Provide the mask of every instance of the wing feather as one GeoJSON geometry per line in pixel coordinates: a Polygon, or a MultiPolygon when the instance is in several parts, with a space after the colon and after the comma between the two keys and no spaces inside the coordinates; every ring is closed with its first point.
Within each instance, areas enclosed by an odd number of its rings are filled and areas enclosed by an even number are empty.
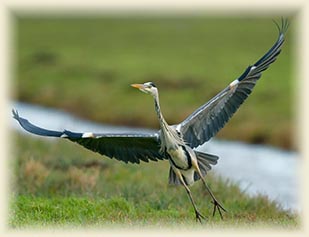
{"type": "Polygon", "coordinates": [[[42,136],[60,137],[68,139],[81,145],[88,149],[106,156],[128,163],[128,162],[135,163],[140,163],[140,161],[149,162],[149,160],[156,161],[166,159],[160,152],[160,141],[158,133],[117,133],[119,134],[111,133],[104,134],[88,133],[77,133],[66,130],[62,131],[63,132],[44,129],[34,125],[27,120],[18,115],[17,111],[13,110],[13,116],[25,130],[31,133],[42,136]]]}
{"type": "Polygon", "coordinates": [[[269,67],[277,58],[281,51],[288,25],[288,21],[282,18],[281,27],[277,24],[279,31],[279,35],[277,40],[267,53],[263,56],[253,65],[246,68],[242,75],[214,97],[191,114],[181,123],[175,126],[182,134],[185,141],[193,148],[198,146],[206,142],[218,132],[232,116],[240,106],[251,93],[257,81],[261,77],[261,73],[269,67]]]}

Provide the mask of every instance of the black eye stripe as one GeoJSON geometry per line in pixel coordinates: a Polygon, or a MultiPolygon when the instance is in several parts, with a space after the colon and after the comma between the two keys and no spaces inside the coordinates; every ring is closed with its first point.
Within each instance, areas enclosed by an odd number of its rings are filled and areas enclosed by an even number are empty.
{"type": "Polygon", "coordinates": [[[149,83],[152,87],[156,87],[156,86],[153,82],[149,82],[149,83]]]}

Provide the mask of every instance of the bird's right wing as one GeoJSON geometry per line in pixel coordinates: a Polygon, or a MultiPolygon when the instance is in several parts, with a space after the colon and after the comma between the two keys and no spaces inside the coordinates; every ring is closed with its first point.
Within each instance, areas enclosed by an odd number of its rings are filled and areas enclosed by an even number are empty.
{"type": "Polygon", "coordinates": [[[252,91],[257,81],[261,77],[261,73],[265,70],[274,62],[281,51],[281,48],[284,41],[286,31],[288,27],[288,21],[283,19],[280,27],[277,23],[279,31],[278,39],[265,55],[258,60],[254,65],[248,67],[240,77],[234,81],[218,94],[205,104],[203,105],[186,118],[183,122],[175,126],[177,130],[181,132],[185,141],[193,148],[199,146],[207,141],[217,133],[232,116],[252,91]]]}
{"type": "Polygon", "coordinates": [[[88,149],[101,154],[124,162],[139,163],[142,161],[148,162],[150,160],[154,161],[166,159],[159,151],[160,149],[160,139],[158,133],[117,133],[119,134],[111,133],[104,134],[90,133],[77,133],[66,130],[62,131],[56,131],[44,129],[34,125],[27,120],[18,115],[17,111],[13,110],[13,116],[25,130],[31,133],[42,136],[59,137],[68,139],[81,145],[88,149]]]}

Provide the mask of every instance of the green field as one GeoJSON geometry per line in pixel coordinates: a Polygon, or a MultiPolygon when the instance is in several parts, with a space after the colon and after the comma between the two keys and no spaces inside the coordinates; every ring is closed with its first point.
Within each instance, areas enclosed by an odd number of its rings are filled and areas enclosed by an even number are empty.
{"type": "Polygon", "coordinates": [[[169,228],[195,228],[202,229],[223,227],[230,228],[251,228],[255,229],[263,227],[287,229],[298,229],[300,225],[299,217],[295,214],[285,211],[277,204],[268,200],[265,196],[250,198],[243,192],[239,190],[238,186],[215,175],[215,170],[207,176],[207,181],[214,193],[228,211],[224,216],[224,220],[220,219],[219,215],[212,217],[212,206],[210,197],[200,182],[196,183],[191,189],[199,209],[208,218],[202,225],[196,222],[192,206],[183,187],[168,186],[167,182],[169,165],[167,161],[145,163],[138,165],[128,164],[102,157],[75,144],[65,141],[45,141],[41,139],[31,139],[27,136],[21,135],[15,135],[16,150],[12,153],[16,158],[11,163],[13,177],[11,185],[12,191],[9,221],[8,225],[12,228],[22,228],[29,227],[44,228],[49,226],[60,227],[70,226],[84,228],[94,227],[113,228],[120,225],[124,227],[141,227],[150,228],[154,227],[169,228]]]}
{"type": "MultiPolygon", "coordinates": [[[[117,17],[107,16],[100,18],[34,18],[20,17],[16,19],[16,38],[15,79],[13,83],[12,99],[58,108],[88,119],[105,123],[158,128],[152,98],[131,88],[129,84],[150,81],[155,82],[160,91],[160,99],[166,120],[171,124],[180,122],[195,109],[217,93],[241,74],[248,65],[253,63],[267,51],[276,40],[277,30],[270,18],[253,19],[249,18],[213,18],[188,16],[184,17],[117,17]]],[[[284,210],[277,204],[268,200],[265,196],[251,197],[240,191],[237,185],[216,176],[215,169],[207,177],[209,185],[228,211],[222,221],[218,216],[212,217],[212,204],[201,183],[196,183],[191,189],[201,213],[210,218],[201,225],[195,222],[193,210],[183,187],[168,187],[167,182],[169,165],[167,161],[147,163],[139,165],[126,164],[100,156],[74,144],[60,140],[47,140],[14,134],[14,149],[11,153],[12,183],[9,223],[9,228],[44,227],[50,226],[105,227],[125,226],[137,227],[204,228],[258,228],[266,226],[283,229],[299,229],[300,223],[298,215],[284,210]]],[[[241,140],[253,143],[262,143],[294,149],[293,94],[296,79],[292,77],[293,39],[293,27],[291,27],[281,54],[277,62],[267,70],[253,93],[225,128],[218,133],[219,138],[241,140]]]]}

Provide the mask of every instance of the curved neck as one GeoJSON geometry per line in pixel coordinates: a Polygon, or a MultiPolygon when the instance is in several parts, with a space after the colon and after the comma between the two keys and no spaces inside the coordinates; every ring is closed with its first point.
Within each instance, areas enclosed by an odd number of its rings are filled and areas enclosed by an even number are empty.
{"type": "Polygon", "coordinates": [[[162,130],[167,129],[168,124],[167,123],[164,118],[161,112],[159,101],[159,97],[157,93],[155,96],[154,94],[155,109],[159,120],[160,126],[162,130]]]}
{"type": "Polygon", "coordinates": [[[158,94],[156,94],[155,96],[154,94],[155,108],[156,112],[158,117],[161,129],[161,134],[160,136],[162,140],[161,143],[161,152],[164,152],[166,148],[169,149],[177,149],[178,145],[185,145],[185,144],[182,138],[173,127],[169,126],[165,120],[161,112],[160,107],[158,94]]]}

